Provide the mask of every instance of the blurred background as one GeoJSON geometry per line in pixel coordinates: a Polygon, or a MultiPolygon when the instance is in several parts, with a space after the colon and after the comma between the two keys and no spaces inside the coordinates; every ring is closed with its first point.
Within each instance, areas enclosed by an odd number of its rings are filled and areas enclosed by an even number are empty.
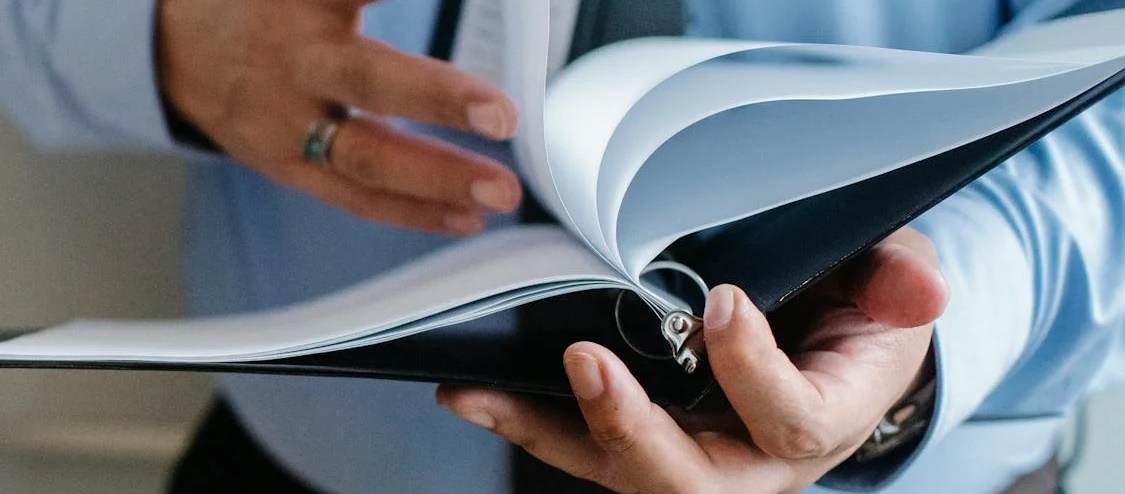
{"type": "MultiPolygon", "coordinates": [[[[181,314],[179,295],[179,216],[185,185],[185,167],[176,160],[154,155],[41,155],[34,152],[10,123],[0,120],[0,327],[33,327],[59,323],[75,317],[174,317],[181,314]]],[[[165,474],[212,395],[207,375],[157,373],[0,370],[0,492],[13,494],[118,493],[161,493],[165,474]]]]}
{"type": "MultiPolygon", "coordinates": [[[[52,325],[77,317],[148,318],[180,316],[179,283],[180,208],[185,191],[186,167],[174,158],[141,154],[45,155],[34,152],[11,124],[0,119],[0,328],[52,325]]],[[[163,373],[0,370],[0,493],[37,494],[160,493],[167,472],[212,396],[207,375],[163,373]]],[[[1125,389],[1094,396],[1085,412],[1087,428],[1075,427],[1071,439],[1082,443],[1082,458],[1068,481],[1072,494],[1117,493],[1125,483],[1125,470],[1120,467],[1125,445],[1125,389]]]]}

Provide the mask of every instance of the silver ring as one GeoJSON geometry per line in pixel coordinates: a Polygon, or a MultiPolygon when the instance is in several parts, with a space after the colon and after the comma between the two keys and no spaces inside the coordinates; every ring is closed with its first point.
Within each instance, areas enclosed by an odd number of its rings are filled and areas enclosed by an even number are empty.
{"type": "Polygon", "coordinates": [[[310,162],[323,166],[328,166],[331,148],[339,128],[339,122],[331,119],[323,118],[315,121],[309,126],[308,130],[303,142],[302,151],[304,159],[310,162]]]}

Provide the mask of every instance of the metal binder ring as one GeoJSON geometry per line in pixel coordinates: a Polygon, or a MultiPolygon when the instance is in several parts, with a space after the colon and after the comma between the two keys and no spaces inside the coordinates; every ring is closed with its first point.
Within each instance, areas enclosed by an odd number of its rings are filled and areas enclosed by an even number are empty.
{"type": "MultiPolygon", "coordinates": [[[[670,360],[675,358],[675,354],[670,350],[668,354],[657,354],[645,351],[634,344],[626,334],[624,328],[621,317],[621,309],[624,298],[629,290],[620,290],[616,298],[614,309],[614,319],[619,335],[629,348],[643,357],[655,360],[670,360]]],[[[647,266],[641,273],[642,277],[657,271],[673,271],[683,275],[696,284],[705,299],[709,291],[707,284],[699,275],[683,264],[672,261],[656,261],[647,266]]]]}
{"type": "Polygon", "coordinates": [[[655,354],[644,350],[635,345],[625,333],[621,318],[621,309],[624,298],[627,293],[630,293],[629,290],[621,289],[616,298],[614,310],[614,316],[615,322],[619,335],[629,348],[643,357],[654,360],[671,360],[675,356],[670,352],[665,355],[655,354]]]}
{"type": "Polygon", "coordinates": [[[685,276],[697,285],[705,299],[710,290],[703,278],[685,265],[674,261],[657,261],[652,263],[643,270],[641,274],[642,277],[656,271],[674,271],[685,276]]]}

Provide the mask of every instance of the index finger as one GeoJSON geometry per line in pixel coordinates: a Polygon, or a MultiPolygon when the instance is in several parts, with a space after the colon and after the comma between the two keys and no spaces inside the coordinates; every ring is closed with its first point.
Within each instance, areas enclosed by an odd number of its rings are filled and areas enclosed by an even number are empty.
{"type": "Polygon", "coordinates": [[[516,106],[500,89],[477,77],[458,70],[449,64],[432,58],[404,53],[382,42],[357,37],[344,41],[313,44],[298,52],[293,63],[294,84],[326,101],[360,108],[376,114],[398,116],[420,122],[440,125],[477,134],[494,139],[509,139],[515,131],[518,118],[516,106]]]}

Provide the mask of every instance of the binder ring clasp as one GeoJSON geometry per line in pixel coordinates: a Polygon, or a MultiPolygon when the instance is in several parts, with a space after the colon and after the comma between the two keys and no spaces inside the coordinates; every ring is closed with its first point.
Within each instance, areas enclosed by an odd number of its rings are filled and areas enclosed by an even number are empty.
{"type": "MultiPolygon", "coordinates": [[[[705,355],[705,343],[702,338],[703,324],[702,319],[685,310],[675,310],[663,314],[661,322],[661,334],[670,347],[670,353],[665,355],[656,354],[644,350],[635,345],[626,334],[621,316],[622,303],[627,290],[620,290],[616,300],[614,310],[615,322],[619,333],[625,343],[635,352],[647,358],[658,360],[675,359],[687,374],[694,373],[703,362],[705,355]]],[[[658,261],[652,263],[642,271],[642,277],[657,271],[673,271],[690,279],[700,290],[705,299],[709,291],[705,281],[696,273],[685,265],[672,261],[658,261]]],[[[654,305],[646,301],[655,311],[659,312],[654,305]]]]}

